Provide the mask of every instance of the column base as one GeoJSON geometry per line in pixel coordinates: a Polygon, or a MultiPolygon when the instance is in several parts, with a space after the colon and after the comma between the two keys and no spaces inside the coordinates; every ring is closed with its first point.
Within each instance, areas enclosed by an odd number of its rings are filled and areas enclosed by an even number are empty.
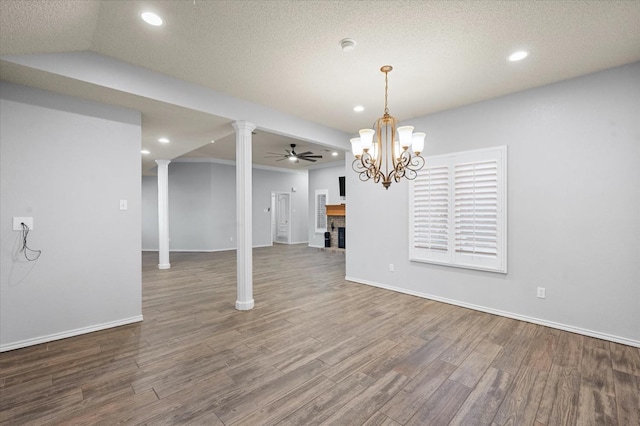
{"type": "Polygon", "coordinates": [[[236,309],[239,310],[243,311],[245,310],[249,310],[253,309],[254,305],[254,301],[253,299],[247,302],[236,301],[236,309]]]}
{"type": "Polygon", "coordinates": [[[158,264],[158,269],[170,269],[170,263],[165,263],[167,264],[158,264]]]}

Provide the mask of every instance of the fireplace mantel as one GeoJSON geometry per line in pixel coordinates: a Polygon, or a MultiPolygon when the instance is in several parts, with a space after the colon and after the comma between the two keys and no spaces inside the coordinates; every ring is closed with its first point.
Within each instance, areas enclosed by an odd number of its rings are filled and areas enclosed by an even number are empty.
{"type": "Polygon", "coordinates": [[[336,205],[326,205],[326,215],[329,216],[346,216],[346,205],[344,204],[338,204],[336,205]]]}

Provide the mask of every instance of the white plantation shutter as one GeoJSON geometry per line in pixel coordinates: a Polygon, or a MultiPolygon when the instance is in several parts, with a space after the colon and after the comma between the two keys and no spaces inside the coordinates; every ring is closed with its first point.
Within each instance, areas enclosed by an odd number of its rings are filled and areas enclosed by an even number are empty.
{"type": "Polygon", "coordinates": [[[449,166],[426,167],[418,176],[414,182],[413,210],[414,214],[413,229],[413,247],[434,252],[445,253],[449,250],[449,196],[450,191],[449,184],[449,166]]]}
{"type": "Polygon", "coordinates": [[[315,190],[315,232],[318,233],[327,232],[327,227],[326,204],[328,197],[328,192],[327,188],[322,190],[315,190]]]}
{"type": "Polygon", "coordinates": [[[501,272],[506,272],[506,146],[482,150],[465,152],[426,158],[427,163],[410,186],[410,209],[411,221],[410,256],[411,260],[501,272]]]}
{"type": "Polygon", "coordinates": [[[455,251],[459,253],[465,253],[491,256],[495,257],[497,253],[497,216],[498,212],[497,199],[497,161],[492,161],[475,163],[459,164],[455,165],[454,180],[455,232],[455,251]]]}

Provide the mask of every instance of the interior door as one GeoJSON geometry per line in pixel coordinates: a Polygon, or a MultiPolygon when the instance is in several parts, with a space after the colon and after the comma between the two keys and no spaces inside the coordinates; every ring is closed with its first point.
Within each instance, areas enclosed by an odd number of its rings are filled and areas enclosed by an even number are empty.
{"type": "Polygon", "coordinates": [[[272,192],[271,197],[271,204],[270,208],[271,218],[271,241],[272,243],[277,241],[277,223],[276,200],[276,194],[272,192]]]}
{"type": "Polygon", "coordinates": [[[286,243],[290,243],[290,198],[288,193],[278,193],[276,196],[276,220],[277,224],[276,237],[276,242],[286,243]]]}

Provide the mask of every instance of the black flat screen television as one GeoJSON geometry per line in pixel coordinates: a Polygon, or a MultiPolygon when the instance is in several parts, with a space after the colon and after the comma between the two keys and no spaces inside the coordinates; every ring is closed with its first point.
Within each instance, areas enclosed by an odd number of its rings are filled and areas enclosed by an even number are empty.
{"type": "Polygon", "coordinates": [[[346,197],[346,191],[345,180],[345,176],[341,176],[340,178],[339,176],[339,187],[340,197],[346,197]]]}

